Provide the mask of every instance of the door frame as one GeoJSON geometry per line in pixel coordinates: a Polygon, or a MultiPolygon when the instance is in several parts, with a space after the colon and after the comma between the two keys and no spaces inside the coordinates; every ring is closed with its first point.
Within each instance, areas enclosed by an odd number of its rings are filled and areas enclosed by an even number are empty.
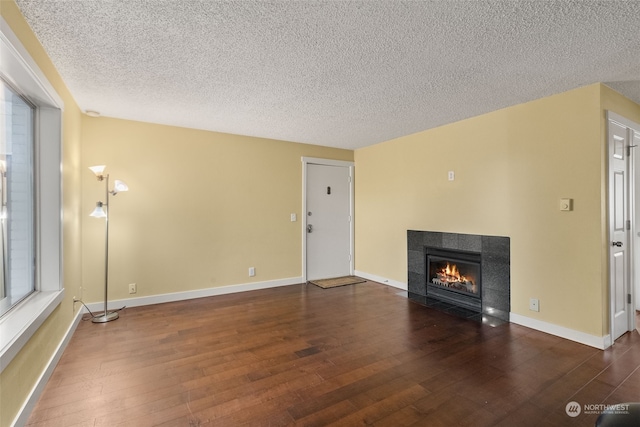
{"type": "Polygon", "coordinates": [[[350,274],[354,275],[354,166],[354,162],[319,158],[309,157],[303,156],[301,159],[303,167],[302,180],[302,213],[303,219],[301,220],[302,246],[302,277],[305,282],[307,281],[307,234],[306,230],[307,226],[307,168],[309,164],[329,166],[346,167],[349,169],[349,175],[350,179],[349,186],[349,203],[350,227],[349,236],[350,274]]]}
{"type": "MultiPolygon", "coordinates": [[[[628,274],[628,293],[630,294],[631,302],[627,315],[627,332],[635,330],[635,310],[638,309],[636,293],[640,293],[640,284],[637,283],[640,278],[640,261],[636,256],[638,249],[637,239],[639,228],[636,220],[640,206],[636,205],[640,202],[640,186],[635,185],[638,171],[636,167],[638,152],[636,151],[636,156],[628,155],[627,160],[628,212],[628,216],[631,226],[628,232],[629,251],[626,274],[628,274]]],[[[612,215],[611,196],[611,185],[609,181],[607,197],[608,208],[607,223],[607,238],[605,242],[607,250],[609,304],[609,331],[610,343],[614,344],[614,318],[615,306],[612,275],[611,254],[612,249],[611,244],[612,215]]],[[[609,136],[609,130],[610,122],[614,122],[631,130],[630,146],[635,146],[636,142],[640,142],[640,125],[618,114],[607,110],[606,115],[607,130],[606,134],[607,150],[607,180],[610,181],[611,159],[611,142],[609,136]]],[[[635,152],[630,149],[631,154],[635,152]]]]}

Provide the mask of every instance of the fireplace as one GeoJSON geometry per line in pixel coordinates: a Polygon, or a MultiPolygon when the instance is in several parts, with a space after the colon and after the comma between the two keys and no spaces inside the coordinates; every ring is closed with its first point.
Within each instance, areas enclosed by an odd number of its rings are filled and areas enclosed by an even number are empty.
{"type": "Polygon", "coordinates": [[[407,231],[408,286],[408,296],[415,301],[431,306],[455,307],[468,314],[468,318],[484,318],[488,316],[505,321],[509,321],[510,305],[510,241],[509,237],[412,230],[407,231]]]}
{"type": "Polygon", "coordinates": [[[427,295],[450,302],[480,313],[482,308],[481,277],[481,255],[477,253],[428,247],[426,248],[427,295]]]}

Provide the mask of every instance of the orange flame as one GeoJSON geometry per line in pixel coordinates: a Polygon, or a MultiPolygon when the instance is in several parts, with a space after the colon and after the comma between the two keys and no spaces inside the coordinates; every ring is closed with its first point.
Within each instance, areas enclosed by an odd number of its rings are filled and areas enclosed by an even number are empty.
{"type": "Polygon", "coordinates": [[[446,281],[451,282],[466,282],[467,278],[459,273],[458,267],[455,264],[451,265],[447,263],[446,267],[441,270],[439,274],[445,275],[446,281]]]}

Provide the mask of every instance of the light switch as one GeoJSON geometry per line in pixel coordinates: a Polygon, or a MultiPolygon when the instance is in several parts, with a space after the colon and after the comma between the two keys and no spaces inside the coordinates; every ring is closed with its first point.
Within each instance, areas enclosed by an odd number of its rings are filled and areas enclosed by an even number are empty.
{"type": "Polygon", "coordinates": [[[559,207],[561,211],[572,211],[573,209],[573,199],[567,198],[561,198],[559,207]]]}

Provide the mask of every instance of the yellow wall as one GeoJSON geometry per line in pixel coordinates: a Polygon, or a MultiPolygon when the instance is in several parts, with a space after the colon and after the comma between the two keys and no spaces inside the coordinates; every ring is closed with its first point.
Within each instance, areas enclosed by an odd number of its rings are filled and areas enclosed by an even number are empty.
{"type": "Polygon", "coordinates": [[[80,137],[81,113],[63,82],[42,47],[33,34],[13,1],[0,0],[0,13],[43,72],[63,100],[65,107],[63,118],[63,216],[64,284],[66,291],[64,300],[21,351],[0,375],[0,425],[5,426],[10,425],[27,398],[70,325],[75,313],[72,300],[73,294],[79,289],[81,281],[80,202],[80,192],[81,184],[79,171],[80,161],[80,137]]]}
{"type": "Polygon", "coordinates": [[[606,291],[607,261],[602,231],[606,215],[604,186],[606,158],[602,128],[603,108],[616,108],[621,115],[638,114],[638,106],[600,84],[589,86],[365,148],[356,151],[356,269],[404,283],[407,279],[406,229],[507,236],[511,238],[511,308],[514,313],[597,336],[608,334],[606,291]],[[559,212],[559,198],[574,198],[574,211],[559,212]],[[540,298],[540,312],[528,311],[528,302],[531,297],[540,298]],[[448,170],[455,170],[455,182],[447,181],[448,170]]]}
{"type": "MultiPolygon", "coordinates": [[[[129,299],[128,283],[137,283],[137,297],[272,280],[301,277],[302,271],[302,167],[301,156],[353,160],[353,151],[106,118],[84,118],[83,125],[83,167],[105,163],[112,178],[121,179],[129,185],[130,191],[111,198],[109,299],[129,299]],[[256,267],[256,277],[248,277],[248,267],[256,267]],[[290,213],[297,213],[298,222],[290,222],[290,213]]],[[[83,275],[85,301],[95,302],[103,300],[104,221],[89,218],[83,221],[84,262],[83,275]]],[[[83,168],[83,209],[86,217],[95,206],[95,201],[103,199],[104,185],[98,182],[88,169],[83,168]]]]}

